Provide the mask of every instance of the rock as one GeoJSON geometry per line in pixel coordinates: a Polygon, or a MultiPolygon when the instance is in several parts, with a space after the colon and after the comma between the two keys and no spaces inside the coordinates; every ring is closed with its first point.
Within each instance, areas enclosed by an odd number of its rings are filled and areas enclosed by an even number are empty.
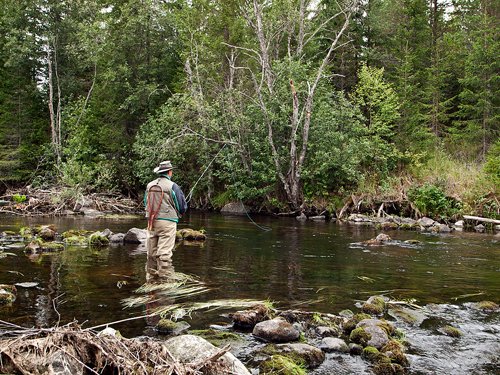
{"type": "Polygon", "coordinates": [[[56,233],[56,232],[54,229],[49,226],[42,226],[38,234],[38,237],[42,238],[44,240],[54,240],[56,233]]]}
{"type": "Polygon", "coordinates": [[[263,305],[256,305],[252,310],[238,311],[232,315],[233,323],[234,321],[235,326],[246,328],[254,327],[258,323],[268,319],[268,308],[263,305]]]}
{"type": "Polygon", "coordinates": [[[418,220],[418,222],[421,225],[426,228],[430,227],[434,225],[435,221],[429,218],[425,217],[422,218],[418,220]]]}
{"type": "Polygon", "coordinates": [[[363,327],[376,326],[381,328],[386,331],[387,335],[392,335],[394,332],[395,328],[389,323],[383,320],[375,319],[365,319],[361,321],[356,325],[356,328],[363,327]]]}
{"type": "Polygon", "coordinates": [[[299,216],[296,217],[297,220],[307,220],[307,216],[302,212],[299,216]]]}
{"type": "Polygon", "coordinates": [[[380,297],[376,296],[373,296],[368,299],[368,301],[364,303],[361,309],[362,312],[371,315],[381,315],[385,312],[386,308],[386,304],[384,300],[380,297]]]}
{"type": "Polygon", "coordinates": [[[394,222],[383,222],[379,224],[378,227],[383,230],[387,230],[398,229],[398,224],[394,222]]]}
{"type": "Polygon", "coordinates": [[[380,233],[377,237],[363,242],[364,244],[371,245],[381,245],[385,243],[385,242],[392,241],[391,237],[386,234],[382,233],[380,233]]]}
{"type": "Polygon", "coordinates": [[[453,225],[458,228],[463,228],[464,226],[464,221],[462,220],[458,221],[453,225]]]}
{"type": "Polygon", "coordinates": [[[177,232],[180,233],[182,239],[184,239],[188,241],[203,241],[207,239],[206,235],[199,231],[197,231],[190,229],[183,229],[177,232]]]}
{"type": "Polygon", "coordinates": [[[379,350],[389,342],[389,338],[385,330],[377,326],[366,326],[368,327],[364,327],[364,331],[370,336],[370,338],[365,345],[370,346],[377,348],[379,350]]]}
{"type": "Polygon", "coordinates": [[[337,329],[327,326],[320,326],[316,327],[316,332],[319,336],[323,337],[326,337],[337,336],[339,333],[337,329]]]}
{"type": "Polygon", "coordinates": [[[190,326],[190,324],[184,321],[181,321],[175,322],[170,319],[161,319],[158,323],[157,328],[158,332],[164,334],[178,334],[183,331],[187,330],[190,326]]]}
{"type": "Polygon", "coordinates": [[[367,222],[371,221],[369,217],[365,215],[359,214],[351,214],[348,219],[349,221],[358,222],[367,222]]]}
{"type": "Polygon", "coordinates": [[[103,230],[105,231],[100,232],[100,235],[109,239],[113,234],[110,229],[106,228],[108,229],[103,230]]]}
{"type": "Polygon", "coordinates": [[[346,333],[349,333],[356,328],[357,324],[361,321],[365,319],[371,319],[371,316],[365,313],[358,313],[352,317],[344,324],[343,328],[346,333]]]}
{"type": "Polygon", "coordinates": [[[401,306],[396,307],[392,307],[388,309],[388,314],[398,320],[412,325],[419,326],[426,318],[425,314],[421,312],[401,306]]]}
{"type": "Polygon", "coordinates": [[[239,202],[235,202],[227,204],[221,209],[220,213],[234,214],[245,214],[250,211],[250,209],[239,202]]]}
{"type": "Polygon", "coordinates": [[[447,225],[441,224],[437,224],[439,225],[434,226],[432,230],[435,232],[440,233],[450,233],[451,231],[451,230],[447,225]]]}
{"type": "Polygon", "coordinates": [[[380,375],[404,375],[404,369],[401,365],[390,363],[381,363],[376,366],[373,370],[375,374],[380,375]]]}
{"type": "Polygon", "coordinates": [[[123,240],[125,236],[125,234],[121,233],[116,233],[118,234],[113,234],[109,237],[110,243],[119,243],[123,242],[123,240]]]}
{"type": "Polygon", "coordinates": [[[142,229],[135,228],[131,228],[125,235],[122,242],[127,243],[138,244],[147,242],[146,241],[147,235],[147,231],[142,229]]]}
{"type": "MultiPolygon", "coordinates": [[[[174,358],[182,363],[197,363],[218,352],[219,349],[202,338],[194,335],[182,335],[171,338],[163,343],[165,346],[173,356],[174,358]]],[[[223,363],[227,365],[232,373],[239,375],[252,375],[241,362],[232,353],[228,352],[221,357],[223,363]]]]}
{"type": "Polygon", "coordinates": [[[499,309],[499,305],[491,301],[482,301],[476,304],[475,303],[475,307],[481,310],[486,311],[496,311],[499,309]]]}
{"type": "Polygon", "coordinates": [[[481,232],[481,233],[485,231],[485,226],[482,224],[480,224],[474,227],[474,228],[477,232],[481,232]]]}
{"type": "Polygon", "coordinates": [[[327,218],[323,215],[318,215],[320,216],[312,216],[308,219],[310,220],[315,221],[325,221],[326,219],[327,218]]]}
{"type": "Polygon", "coordinates": [[[17,294],[17,289],[16,287],[12,285],[0,284],[0,305],[7,304],[12,302],[15,301],[17,294]]]}
{"type": "Polygon", "coordinates": [[[288,343],[284,344],[280,344],[273,346],[278,354],[289,357],[294,359],[299,358],[303,360],[303,362],[307,368],[313,368],[318,366],[324,361],[325,357],[324,353],[319,349],[311,345],[303,343],[288,343]]]}
{"type": "Polygon", "coordinates": [[[105,246],[109,245],[109,240],[107,237],[103,236],[101,232],[97,232],[88,237],[90,247],[91,246],[105,246]]]}
{"type": "Polygon", "coordinates": [[[121,336],[120,332],[115,329],[111,327],[106,327],[106,328],[98,333],[98,337],[105,336],[119,337],[121,336]]]}
{"type": "Polygon", "coordinates": [[[36,240],[32,240],[25,248],[25,252],[35,254],[33,253],[41,252],[42,250],[42,241],[38,239],[34,239],[36,240]]]}
{"type": "Polygon", "coordinates": [[[442,328],[442,332],[446,335],[448,336],[457,338],[462,336],[462,333],[456,328],[450,326],[446,326],[442,328]]]}
{"type": "Polygon", "coordinates": [[[327,337],[323,338],[320,345],[320,349],[326,352],[340,352],[345,353],[350,351],[350,349],[348,345],[342,339],[333,337],[327,337]]]}
{"type": "Polygon", "coordinates": [[[254,328],[252,334],[256,337],[268,342],[279,343],[285,342],[294,341],[298,340],[300,336],[300,332],[284,319],[280,317],[274,319],[257,323],[254,328]]]}

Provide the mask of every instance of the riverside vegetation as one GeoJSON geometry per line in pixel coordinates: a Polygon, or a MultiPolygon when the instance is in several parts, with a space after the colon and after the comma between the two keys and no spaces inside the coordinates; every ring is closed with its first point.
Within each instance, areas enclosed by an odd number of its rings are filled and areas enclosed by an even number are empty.
{"type": "Polygon", "coordinates": [[[406,216],[424,215],[447,220],[460,213],[496,219],[500,217],[498,194],[500,174],[498,47],[500,42],[499,3],[479,0],[455,2],[452,8],[440,2],[383,0],[375,3],[323,0],[319,2],[285,0],[274,4],[258,1],[224,0],[223,6],[189,1],[129,0],[102,5],[99,1],[67,2],[32,0],[17,2],[2,0],[0,50],[0,193],[20,206],[29,205],[34,192],[50,194],[52,207],[44,211],[57,214],[85,197],[115,193],[141,203],[145,184],[153,177],[152,171],[159,161],[170,160],[177,167],[175,179],[184,191],[194,188],[190,207],[219,208],[240,198],[259,212],[339,215],[347,204],[351,212],[388,210],[406,216]],[[201,183],[195,184],[208,167],[201,183]]]}

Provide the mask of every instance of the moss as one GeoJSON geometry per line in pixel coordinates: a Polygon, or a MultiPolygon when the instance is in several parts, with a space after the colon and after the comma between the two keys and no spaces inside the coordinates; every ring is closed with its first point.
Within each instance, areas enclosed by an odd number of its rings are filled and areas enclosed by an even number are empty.
{"type": "Polygon", "coordinates": [[[82,236],[86,237],[93,232],[85,230],[70,230],[63,233],[62,238],[64,239],[72,237],[77,237],[82,236]]]}
{"type": "Polygon", "coordinates": [[[399,229],[404,230],[411,230],[412,228],[410,224],[406,223],[402,224],[399,228],[399,229]]]}
{"type": "Polygon", "coordinates": [[[361,320],[367,319],[371,319],[371,316],[365,313],[360,313],[355,315],[344,324],[343,329],[348,333],[352,331],[361,320]]]}
{"type": "Polygon", "coordinates": [[[109,245],[109,239],[103,236],[102,236],[98,233],[93,233],[89,238],[89,245],[94,246],[105,246],[109,245]]]}
{"type": "Polygon", "coordinates": [[[265,360],[260,363],[259,368],[262,374],[273,375],[273,374],[288,375],[306,375],[306,371],[302,363],[298,364],[289,358],[284,356],[278,355],[272,355],[269,359],[265,360]]]}
{"type": "Polygon", "coordinates": [[[202,330],[196,330],[190,331],[191,334],[199,336],[204,338],[208,340],[208,341],[215,340],[222,340],[220,341],[229,340],[242,340],[241,337],[236,334],[229,332],[216,330],[212,328],[208,328],[210,329],[202,330]]]}
{"type": "Polygon", "coordinates": [[[379,306],[371,303],[365,302],[362,307],[362,312],[373,316],[378,316],[383,314],[384,313],[384,309],[383,309],[379,306]]]}
{"type": "Polygon", "coordinates": [[[380,375],[403,375],[404,373],[404,368],[400,365],[396,364],[382,363],[383,364],[378,364],[373,370],[375,374],[380,375]]]}
{"type": "Polygon", "coordinates": [[[392,363],[395,363],[400,365],[404,367],[410,367],[410,363],[406,356],[405,356],[401,350],[397,349],[393,350],[389,356],[389,360],[390,359],[392,363]]]}
{"type": "Polygon", "coordinates": [[[391,360],[386,354],[382,353],[377,353],[377,354],[373,356],[370,360],[372,362],[376,364],[387,363],[391,363],[391,360]]]}
{"type": "Polygon", "coordinates": [[[388,337],[391,337],[395,331],[394,326],[393,326],[389,323],[383,320],[381,320],[379,324],[377,324],[378,327],[382,329],[387,333],[388,337]]]}
{"type": "Polygon", "coordinates": [[[8,304],[14,301],[16,297],[17,293],[17,289],[14,285],[10,285],[0,284],[0,305],[4,304],[8,304]]]}
{"type": "Polygon", "coordinates": [[[402,309],[397,308],[393,308],[392,310],[392,314],[394,315],[405,322],[410,324],[414,324],[417,323],[418,319],[415,317],[411,315],[402,309]]]}
{"type": "Polygon", "coordinates": [[[350,335],[349,338],[350,341],[356,343],[360,345],[365,346],[367,342],[371,339],[370,335],[366,333],[363,327],[361,327],[353,330],[350,335]]]}
{"type": "Polygon", "coordinates": [[[421,243],[421,241],[415,239],[411,239],[411,240],[404,241],[407,243],[414,244],[421,243]]]}
{"type": "Polygon", "coordinates": [[[64,245],[59,243],[49,242],[51,243],[45,243],[42,247],[43,250],[51,251],[55,252],[56,251],[61,251],[65,249],[64,245]]]}
{"type": "Polygon", "coordinates": [[[86,237],[82,236],[73,236],[65,238],[64,242],[71,245],[83,245],[88,243],[88,239],[86,237]]]}
{"type": "Polygon", "coordinates": [[[443,333],[447,335],[448,336],[457,338],[462,336],[462,333],[457,329],[453,327],[449,326],[446,326],[442,328],[443,333]]]}
{"type": "Polygon", "coordinates": [[[374,347],[368,346],[364,348],[362,352],[362,356],[369,359],[373,358],[376,355],[380,353],[378,349],[374,347]]]}
{"type": "Polygon", "coordinates": [[[485,311],[495,311],[499,309],[499,305],[491,301],[483,301],[476,304],[476,306],[477,308],[482,310],[485,311]]]}
{"type": "Polygon", "coordinates": [[[8,236],[13,236],[17,234],[13,231],[10,231],[8,230],[3,232],[8,236]]]}
{"type": "Polygon", "coordinates": [[[401,350],[403,349],[403,345],[399,342],[395,340],[391,340],[383,347],[382,347],[380,351],[384,353],[390,351],[392,352],[396,350],[401,350]]]}

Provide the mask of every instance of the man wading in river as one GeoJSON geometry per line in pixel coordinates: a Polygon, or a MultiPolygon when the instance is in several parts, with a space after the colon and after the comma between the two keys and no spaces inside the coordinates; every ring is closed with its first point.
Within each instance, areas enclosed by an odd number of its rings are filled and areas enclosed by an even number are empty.
{"type": "Polygon", "coordinates": [[[158,178],[150,182],[147,186],[145,198],[146,216],[148,218],[147,243],[148,263],[152,260],[157,262],[157,270],[160,277],[162,273],[162,264],[171,262],[172,253],[175,243],[178,219],[187,211],[187,204],[183,193],[179,186],[171,181],[173,170],[174,169],[170,161],[163,161],[154,170],[155,173],[160,174],[158,178]]]}

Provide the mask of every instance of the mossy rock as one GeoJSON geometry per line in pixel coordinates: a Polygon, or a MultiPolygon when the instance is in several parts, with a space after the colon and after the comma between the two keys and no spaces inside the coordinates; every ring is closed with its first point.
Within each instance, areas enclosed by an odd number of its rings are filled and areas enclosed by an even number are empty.
{"type": "Polygon", "coordinates": [[[358,344],[364,346],[366,346],[367,342],[371,339],[371,336],[367,333],[365,331],[363,327],[359,327],[361,328],[355,328],[355,329],[351,331],[349,338],[350,341],[358,344]]]}
{"type": "Polygon", "coordinates": [[[181,231],[177,231],[176,234],[176,241],[182,241],[183,237],[181,231]]]}
{"type": "Polygon", "coordinates": [[[398,341],[394,340],[390,340],[384,347],[382,347],[380,351],[384,353],[388,352],[388,351],[392,352],[396,350],[403,350],[403,345],[398,341]]]}
{"type": "Polygon", "coordinates": [[[388,357],[391,361],[393,363],[399,364],[400,365],[404,367],[410,367],[410,363],[409,361],[402,351],[397,349],[393,349],[388,357]]]}
{"type": "Polygon", "coordinates": [[[377,353],[377,354],[373,356],[370,360],[371,362],[375,364],[392,363],[391,359],[385,354],[383,353],[377,353]]]}
{"type": "Polygon", "coordinates": [[[401,365],[397,364],[389,363],[381,363],[376,366],[373,370],[375,374],[380,375],[404,375],[404,369],[401,365]]]}
{"type": "Polygon", "coordinates": [[[17,233],[13,231],[8,230],[3,232],[6,234],[4,235],[9,236],[15,236],[17,233]]]}
{"type": "Polygon", "coordinates": [[[302,363],[297,364],[292,360],[286,356],[278,355],[272,355],[267,359],[263,361],[259,364],[260,373],[264,375],[306,375],[306,371],[302,363]]]}
{"type": "Polygon", "coordinates": [[[414,239],[410,239],[412,240],[407,240],[405,241],[406,243],[415,244],[421,243],[421,241],[414,239]]]}
{"type": "Polygon", "coordinates": [[[345,323],[343,327],[344,331],[348,333],[355,329],[357,324],[361,321],[365,319],[371,319],[371,316],[365,313],[358,313],[351,318],[345,323]]]}
{"type": "Polygon", "coordinates": [[[178,333],[187,330],[190,326],[188,322],[182,321],[177,322],[173,321],[170,319],[160,319],[160,320],[157,325],[157,328],[158,332],[163,334],[178,333]]]}
{"type": "Polygon", "coordinates": [[[184,240],[191,241],[203,241],[207,239],[206,235],[199,231],[191,230],[183,230],[181,233],[184,240]]]}
{"type": "Polygon", "coordinates": [[[16,299],[17,291],[16,287],[13,285],[0,284],[0,305],[8,304],[13,302],[16,299]]]}
{"type": "Polygon", "coordinates": [[[386,230],[391,230],[398,229],[398,224],[397,224],[393,222],[385,222],[377,225],[377,229],[386,230]]]}
{"type": "Polygon", "coordinates": [[[365,302],[362,307],[361,311],[372,316],[379,316],[384,314],[385,308],[377,304],[365,302]]]}
{"type": "Polygon", "coordinates": [[[380,353],[378,349],[374,347],[370,346],[368,346],[364,348],[363,347],[362,356],[368,359],[370,359],[380,353]]]}
{"type": "Polygon", "coordinates": [[[457,329],[453,327],[449,326],[446,326],[442,328],[442,332],[448,336],[457,338],[462,336],[462,333],[457,329]]]}
{"type": "Polygon", "coordinates": [[[84,236],[82,237],[87,237],[93,232],[86,230],[71,230],[67,231],[62,234],[62,238],[64,239],[72,237],[77,237],[84,236]]]}
{"type": "Polygon", "coordinates": [[[399,229],[404,230],[411,230],[412,228],[412,226],[410,224],[406,223],[402,224],[400,227],[399,225],[399,229]]]}
{"type": "Polygon", "coordinates": [[[48,242],[50,243],[44,243],[43,247],[42,245],[42,250],[53,252],[61,251],[65,249],[64,245],[60,243],[48,242]]]}
{"type": "Polygon", "coordinates": [[[499,305],[491,301],[484,301],[480,302],[475,305],[476,307],[477,308],[484,311],[495,311],[499,309],[499,305]]]}
{"type": "Polygon", "coordinates": [[[63,241],[69,245],[85,245],[89,242],[87,237],[81,236],[73,236],[69,237],[66,237],[63,241]]]}
{"type": "Polygon", "coordinates": [[[241,337],[236,334],[230,332],[218,330],[211,328],[203,330],[190,330],[189,333],[203,338],[215,346],[220,347],[224,346],[226,343],[230,343],[233,348],[235,342],[239,342],[244,343],[244,341],[241,337]]]}
{"type": "Polygon", "coordinates": [[[98,233],[95,233],[90,236],[89,237],[88,241],[90,246],[96,246],[98,247],[105,246],[109,245],[110,242],[109,239],[103,236],[98,233]]]}

